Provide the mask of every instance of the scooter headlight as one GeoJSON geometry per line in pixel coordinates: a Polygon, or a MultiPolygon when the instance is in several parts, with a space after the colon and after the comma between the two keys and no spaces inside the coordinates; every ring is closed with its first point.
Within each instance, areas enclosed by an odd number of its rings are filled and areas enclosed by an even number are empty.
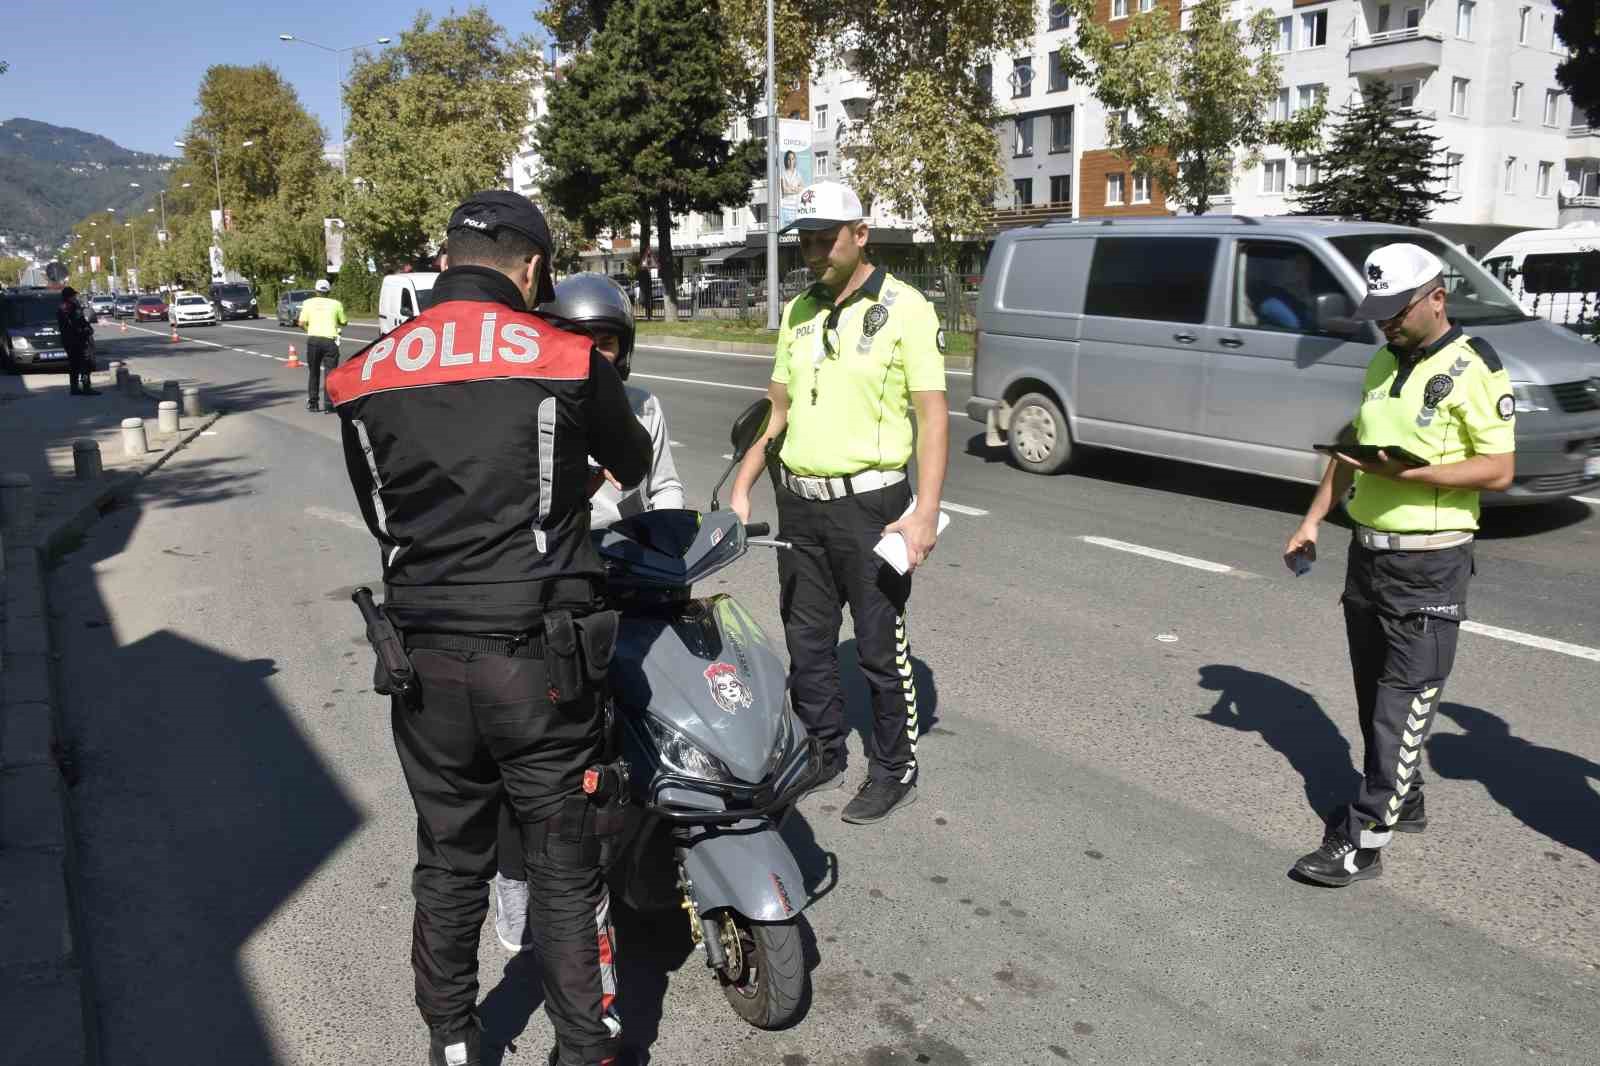
{"type": "Polygon", "coordinates": [[[687,776],[713,782],[732,783],[737,779],[722,762],[702,749],[676,730],[650,715],[645,715],[644,723],[664,763],[671,769],[687,776]]]}
{"type": "Polygon", "coordinates": [[[794,744],[794,719],[786,696],[777,737],[772,751],[763,767],[761,776],[763,781],[768,779],[781,768],[791,754],[794,744]]]}

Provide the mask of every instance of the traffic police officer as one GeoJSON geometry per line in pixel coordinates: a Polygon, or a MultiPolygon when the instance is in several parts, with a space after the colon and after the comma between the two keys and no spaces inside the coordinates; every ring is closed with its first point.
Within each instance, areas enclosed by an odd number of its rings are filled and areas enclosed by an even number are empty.
{"type": "Polygon", "coordinates": [[[320,410],[325,393],[322,383],[324,371],[331,373],[338,365],[340,356],[339,345],[340,330],[348,321],[342,302],[327,295],[332,287],[326,279],[319,279],[315,284],[316,295],[303,303],[296,323],[307,331],[308,411],[320,410]]]}
{"type": "Polygon", "coordinates": [[[69,373],[69,394],[74,395],[98,395],[91,382],[94,329],[85,316],[76,289],[67,285],[61,292],[61,301],[57,310],[57,324],[63,346],[68,355],[69,373]]]}
{"type": "Polygon", "coordinates": [[[1356,317],[1379,322],[1388,342],[1369,363],[1353,428],[1355,442],[1381,449],[1369,459],[1339,453],[1329,464],[1304,520],[1285,545],[1285,563],[1298,572],[1315,557],[1319,523],[1354,484],[1346,510],[1355,524],[1342,599],[1364,746],[1364,774],[1355,798],[1329,821],[1321,847],[1297,860],[1294,872],[1317,883],[1339,886],[1381,874],[1380,852],[1395,831],[1420,832],[1428,824],[1422,795],[1421,753],[1454,660],[1460,623],[1465,619],[1481,490],[1502,490],[1511,484],[1514,471],[1515,403],[1508,375],[1491,345],[1448,322],[1444,263],[1415,243],[1380,246],[1364,262],[1369,292],[1356,317]],[[1382,448],[1401,449],[1428,465],[1408,465],[1382,448]]]}
{"type": "Polygon", "coordinates": [[[912,582],[874,554],[875,545],[887,532],[903,535],[911,569],[926,559],[935,544],[942,487],[948,461],[948,420],[942,339],[934,309],[919,292],[866,260],[869,227],[855,192],[838,182],[819,182],[802,191],[795,221],[784,228],[800,230],[800,251],[818,282],[785,306],[769,389],[773,409],[767,435],[742,462],[730,498],[731,507],[748,522],[751,490],[766,464],[765,442],[783,436],[775,478],[781,534],[794,548],[779,554],[780,604],[791,662],[790,687],[794,709],[823,747],[828,766],[820,787],[840,787],[847,757],[844,700],[838,673],[837,642],[844,603],[851,608],[860,664],[872,693],[874,708],[868,778],[842,812],[845,822],[872,823],[916,799],[918,715],[904,613],[912,582]],[[906,469],[914,448],[910,408],[914,408],[918,481],[915,508],[906,469]]]}
{"type": "Polygon", "coordinates": [[[496,859],[496,819],[504,795],[515,809],[533,892],[528,923],[543,966],[545,1003],[558,1039],[549,1061],[569,1066],[613,1062],[620,1049],[613,938],[601,860],[610,813],[583,793],[585,772],[604,757],[603,680],[589,663],[606,662],[604,623],[616,615],[594,610],[602,564],[589,539],[588,454],[631,483],[645,476],[651,455],[648,434],[634,417],[616,371],[585,336],[562,330],[528,311],[530,294],[549,300],[551,239],[543,216],[526,198],[499,190],[477,193],[457,208],[449,223],[450,267],[437,279],[431,308],[379,339],[330,375],[327,388],[340,416],[347,467],[366,523],[379,542],[385,582],[384,612],[401,633],[420,687],[420,700],[393,699],[390,722],[418,817],[413,956],[418,1007],[430,1029],[432,1066],[477,1066],[477,947],[496,859]]]}

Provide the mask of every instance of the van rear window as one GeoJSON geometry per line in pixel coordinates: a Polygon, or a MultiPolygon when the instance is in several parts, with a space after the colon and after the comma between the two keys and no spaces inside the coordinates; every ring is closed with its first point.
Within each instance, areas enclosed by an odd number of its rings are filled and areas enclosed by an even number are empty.
{"type": "Polygon", "coordinates": [[[1097,238],[1085,300],[1085,313],[1089,315],[1200,324],[1205,321],[1218,243],[1216,238],[1174,237],[1103,237],[1097,238]]]}
{"type": "Polygon", "coordinates": [[[1572,293],[1600,291],[1600,251],[1530,254],[1525,257],[1521,273],[1522,289],[1527,293],[1572,293]]]}

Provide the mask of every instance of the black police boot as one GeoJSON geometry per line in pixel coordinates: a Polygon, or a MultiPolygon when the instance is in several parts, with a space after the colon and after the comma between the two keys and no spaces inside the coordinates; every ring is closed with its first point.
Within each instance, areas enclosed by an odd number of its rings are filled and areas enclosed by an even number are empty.
{"type": "Polygon", "coordinates": [[[307,410],[310,412],[317,412],[321,409],[318,400],[312,399],[307,401],[307,410]]]}
{"type": "Polygon", "coordinates": [[[822,769],[815,783],[797,798],[795,803],[815,793],[835,791],[843,787],[846,766],[842,759],[829,759],[825,757],[822,769]]]}
{"type": "Polygon", "coordinates": [[[459,1028],[448,1032],[435,1031],[431,1034],[429,1066],[481,1066],[481,1036],[479,1023],[476,1018],[471,1018],[459,1028]]]}
{"type": "MultiPolygon", "coordinates": [[[[639,1066],[640,1058],[631,1048],[625,1047],[620,1049],[615,1056],[605,1060],[606,1066],[639,1066]]],[[[547,1060],[547,1066],[559,1066],[559,1060],[560,1056],[559,1045],[551,1047],[547,1060]]]]}
{"type": "Polygon", "coordinates": [[[1309,880],[1328,886],[1343,887],[1355,881],[1380,876],[1382,872],[1380,849],[1360,849],[1337,829],[1329,828],[1325,833],[1321,846],[1315,851],[1301,857],[1294,865],[1293,871],[1309,880]]]}
{"type": "Polygon", "coordinates": [[[1414,791],[1405,798],[1398,819],[1392,827],[1393,831],[1409,833],[1422,833],[1428,824],[1423,795],[1420,791],[1414,791]]]}
{"type": "Polygon", "coordinates": [[[861,825],[874,823],[885,818],[896,809],[914,803],[916,798],[916,782],[905,783],[869,776],[856,795],[845,807],[841,815],[842,820],[848,823],[861,825]]]}

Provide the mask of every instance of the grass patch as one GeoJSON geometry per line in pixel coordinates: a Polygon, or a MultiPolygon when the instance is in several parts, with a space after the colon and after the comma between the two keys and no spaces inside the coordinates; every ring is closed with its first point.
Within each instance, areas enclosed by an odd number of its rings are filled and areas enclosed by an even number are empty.
{"type": "MultiPolygon", "coordinates": [[[[636,324],[637,335],[642,338],[668,336],[707,340],[771,345],[775,343],[776,334],[765,329],[763,324],[751,321],[711,319],[707,320],[684,320],[674,323],[658,320],[648,321],[640,319],[636,324]]],[[[946,332],[947,356],[959,358],[970,358],[974,351],[974,335],[970,333],[946,332]]]]}

